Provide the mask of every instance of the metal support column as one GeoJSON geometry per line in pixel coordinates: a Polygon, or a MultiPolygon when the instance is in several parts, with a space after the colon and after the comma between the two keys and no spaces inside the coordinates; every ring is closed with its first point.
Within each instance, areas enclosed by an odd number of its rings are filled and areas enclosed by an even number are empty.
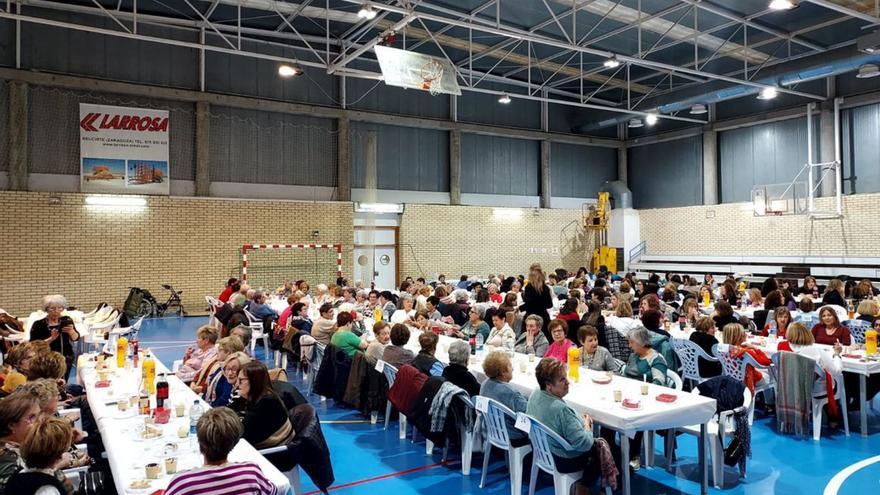
{"type": "Polygon", "coordinates": [[[449,175],[450,205],[461,205],[461,130],[454,129],[449,132],[449,175]]]}
{"type": "Polygon", "coordinates": [[[552,142],[544,139],[541,143],[540,183],[540,206],[543,208],[551,208],[551,148],[552,142]]]}
{"type": "Polygon", "coordinates": [[[196,144],[195,148],[196,156],[195,191],[196,196],[210,196],[210,162],[209,158],[210,148],[210,106],[208,102],[196,102],[196,144]]]}
{"type": "Polygon", "coordinates": [[[337,120],[337,181],[336,200],[341,201],[351,201],[351,191],[349,167],[350,167],[350,158],[349,137],[350,121],[346,118],[341,118],[337,120]]]}
{"type": "Polygon", "coordinates": [[[718,161],[717,136],[717,131],[709,130],[705,130],[702,135],[703,141],[703,205],[714,205],[718,204],[718,178],[719,174],[718,161]]]}
{"type": "Polygon", "coordinates": [[[10,190],[27,190],[28,184],[28,83],[14,81],[9,83],[9,108],[8,121],[16,124],[8,126],[9,162],[9,168],[8,173],[10,190]]]}

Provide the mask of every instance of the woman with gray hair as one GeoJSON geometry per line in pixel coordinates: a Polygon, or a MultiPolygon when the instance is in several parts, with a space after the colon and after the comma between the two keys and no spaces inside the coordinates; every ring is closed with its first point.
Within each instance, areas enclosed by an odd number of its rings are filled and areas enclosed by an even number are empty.
{"type": "Polygon", "coordinates": [[[470,345],[462,340],[456,340],[450,344],[448,351],[449,359],[449,365],[443,371],[442,376],[448,381],[465,390],[471,396],[479,394],[480,386],[474,375],[470,373],[467,367],[470,354],[470,345]]]}
{"type": "Polygon", "coordinates": [[[69,374],[74,358],[74,347],[73,342],[79,341],[80,335],[76,330],[72,319],[66,315],[61,315],[68,305],[65,297],[61,295],[48,295],[43,298],[43,310],[47,313],[46,317],[33,323],[30,332],[30,341],[43,340],[47,342],[51,350],[61,353],[64,357],[66,364],[65,379],[69,374]]]}

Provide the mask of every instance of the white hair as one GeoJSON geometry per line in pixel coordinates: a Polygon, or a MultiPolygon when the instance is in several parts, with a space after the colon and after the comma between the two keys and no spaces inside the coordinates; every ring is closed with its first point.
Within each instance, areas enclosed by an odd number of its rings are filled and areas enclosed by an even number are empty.
{"type": "Polygon", "coordinates": [[[458,364],[467,366],[470,354],[470,345],[462,340],[456,340],[450,344],[448,351],[449,360],[451,364],[458,364]]]}
{"type": "Polygon", "coordinates": [[[60,306],[66,309],[67,307],[67,301],[65,297],[59,294],[53,295],[48,295],[44,297],[42,302],[44,310],[47,310],[49,306],[60,306]]]}

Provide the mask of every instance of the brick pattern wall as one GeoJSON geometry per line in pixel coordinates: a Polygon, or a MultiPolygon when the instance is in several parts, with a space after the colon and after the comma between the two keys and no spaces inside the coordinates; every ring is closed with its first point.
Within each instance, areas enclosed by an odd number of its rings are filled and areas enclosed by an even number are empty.
{"type": "MultiPolygon", "coordinates": [[[[183,292],[184,304],[190,312],[201,312],[205,306],[204,295],[218,295],[227,277],[240,274],[240,247],[248,242],[291,243],[307,242],[344,244],[343,272],[350,275],[353,238],[353,213],[351,203],[222,200],[191,198],[149,197],[147,208],[140,211],[127,211],[85,206],[84,195],[74,194],[0,191],[0,208],[5,237],[5,249],[0,261],[0,307],[21,317],[40,307],[42,296],[51,293],[65,294],[71,305],[88,309],[101,301],[121,306],[131,286],[147,287],[161,303],[168,295],[160,286],[167,282],[183,292]],[[50,204],[50,197],[60,198],[60,204],[50,204]],[[320,230],[320,235],[313,241],[312,230],[320,230]]],[[[325,283],[335,280],[335,267],[328,274],[325,283]]]]}
{"type": "Polygon", "coordinates": [[[509,275],[526,274],[531,263],[538,262],[548,271],[561,267],[575,269],[588,263],[584,236],[580,227],[581,210],[522,209],[522,217],[518,219],[502,219],[495,216],[491,207],[421,205],[407,204],[400,223],[401,277],[412,276],[432,277],[440,273],[446,274],[448,280],[456,280],[460,275],[479,276],[502,273],[509,275]]]}
{"type": "MultiPolygon", "coordinates": [[[[876,235],[880,212],[880,194],[860,194],[843,197],[844,217],[840,219],[811,219],[806,215],[754,217],[751,210],[745,209],[746,203],[640,210],[641,238],[646,241],[647,253],[653,255],[784,256],[829,256],[880,257],[880,243],[876,235]]],[[[833,210],[833,198],[822,198],[816,201],[817,208],[827,212],[833,210]]]]}

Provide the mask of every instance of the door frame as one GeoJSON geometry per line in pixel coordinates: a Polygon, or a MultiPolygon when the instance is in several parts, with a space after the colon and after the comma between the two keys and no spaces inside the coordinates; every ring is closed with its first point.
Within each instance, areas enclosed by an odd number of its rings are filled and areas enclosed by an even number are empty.
{"type": "MultiPolygon", "coordinates": [[[[400,231],[398,226],[370,226],[354,225],[354,231],[394,231],[394,244],[359,244],[355,241],[352,248],[394,248],[395,262],[394,283],[397,284],[400,280],[400,231]]],[[[373,272],[375,273],[375,263],[374,261],[373,272]]],[[[375,277],[375,274],[373,274],[370,281],[375,277]]]]}

